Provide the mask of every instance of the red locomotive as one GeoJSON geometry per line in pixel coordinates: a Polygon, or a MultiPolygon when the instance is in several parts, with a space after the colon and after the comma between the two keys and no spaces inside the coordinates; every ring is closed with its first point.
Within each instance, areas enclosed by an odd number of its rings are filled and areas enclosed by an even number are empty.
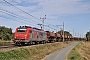
{"type": "Polygon", "coordinates": [[[18,45],[19,44],[26,44],[27,43],[28,44],[32,42],[38,43],[39,42],[44,42],[48,39],[46,39],[47,36],[45,31],[40,29],[34,28],[27,26],[21,26],[17,28],[16,29],[14,36],[14,43],[18,45]]]}

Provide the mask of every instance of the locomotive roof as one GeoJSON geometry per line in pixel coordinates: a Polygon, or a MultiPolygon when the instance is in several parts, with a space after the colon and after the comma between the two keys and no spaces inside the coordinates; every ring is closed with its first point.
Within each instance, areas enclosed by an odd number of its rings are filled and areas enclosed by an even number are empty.
{"type": "Polygon", "coordinates": [[[18,29],[24,29],[31,28],[37,30],[44,31],[44,30],[36,28],[37,27],[25,26],[19,26],[18,29]]]}
{"type": "Polygon", "coordinates": [[[20,26],[17,28],[31,28],[33,27],[27,26],[20,26]]]}

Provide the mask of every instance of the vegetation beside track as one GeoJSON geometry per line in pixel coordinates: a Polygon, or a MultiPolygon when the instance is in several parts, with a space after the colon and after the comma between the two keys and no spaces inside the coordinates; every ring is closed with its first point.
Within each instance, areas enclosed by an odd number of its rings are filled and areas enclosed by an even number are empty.
{"type": "Polygon", "coordinates": [[[90,58],[90,42],[83,42],[79,44],[74,48],[73,48],[69,54],[68,53],[67,60],[89,60],[90,58]]]}
{"type": "Polygon", "coordinates": [[[0,52],[0,60],[39,60],[43,59],[46,55],[48,55],[53,52],[65,47],[75,42],[59,42],[57,43],[43,44],[32,47],[22,47],[8,51],[4,52],[6,51],[0,52]]]}
{"type": "Polygon", "coordinates": [[[0,40],[0,46],[2,46],[10,44],[14,44],[12,40],[0,40]]]}

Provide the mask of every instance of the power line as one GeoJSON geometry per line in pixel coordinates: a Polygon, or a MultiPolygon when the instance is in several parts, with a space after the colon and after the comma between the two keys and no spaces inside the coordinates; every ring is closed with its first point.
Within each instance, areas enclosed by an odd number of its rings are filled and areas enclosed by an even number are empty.
{"type": "Polygon", "coordinates": [[[13,18],[17,18],[22,20],[28,23],[29,25],[29,23],[32,24],[37,24],[34,22],[28,21],[27,19],[22,16],[20,19],[20,16],[16,14],[15,14],[12,12],[10,12],[6,10],[0,8],[0,10],[4,11],[5,12],[9,13],[9,15],[15,17],[13,18]],[[16,16],[14,16],[14,15],[15,15],[16,16]]]}
{"type": "MultiPolygon", "coordinates": [[[[8,13],[11,13],[7,15],[13,16],[13,17],[17,18],[16,16],[19,16],[18,18],[22,19],[22,18],[27,19],[27,18],[24,18],[23,16],[20,16],[14,13],[4,9],[3,9],[0,7],[0,10],[7,12],[8,13]],[[11,15],[12,13],[13,15],[11,15]],[[15,15],[14,17],[13,15],[15,15]],[[20,17],[21,17],[21,18],[20,17]]],[[[32,23],[32,22],[26,20],[23,21],[32,23]]],[[[33,22],[35,25],[36,23],[33,22]]],[[[51,29],[56,30],[52,28],[51,29]]],[[[6,14],[6,13],[5,14],[6,14]]],[[[49,27],[50,28],[50,27],[49,27]]]]}
{"type": "MultiPolygon", "coordinates": [[[[16,8],[21,11],[34,18],[40,21],[41,21],[41,20],[28,13],[21,9],[15,6],[9,2],[5,0],[2,0],[5,2],[16,8]]],[[[54,27],[53,29],[55,30],[54,27]]],[[[49,24],[48,22],[47,24],[49,24]]],[[[54,25],[53,24],[53,26],[54,26],[54,25]]],[[[50,27],[49,26],[49,28],[50,28],[50,27]]]]}
{"type": "Polygon", "coordinates": [[[28,18],[26,18],[17,14],[14,13],[4,9],[3,10],[0,6],[0,10],[2,10],[9,13],[13,15],[18,16],[19,19],[20,17],[26,20],[23,20],[27,22],[28,22],[36,24],[34,23],[36,22],[32,22],[28,21],[28,18]]]}
{"type": "MultiPolygon", "coordinates": [[[[14,16],[8,13],[2,11],[0,11],[1,12],[8,15],[14,17],[14,18],[18,18],[19,17],[14,16]]],[[[2,15],[3,18],[11,19],[11,18],[8,18],[2,15]]],[[[21,19],[22,20],[26,21],[27,20],[21,19]]],[[[30,23],[26,23],[30,25],[30,23]]],[[[16,20],[14,20],[15,22],[16,20]]],[[[19,20],[18,22],[20,22],[19,20]]],[[[24,24],[25,22],[23,22],[24,24]]],[[[20,19],[20,18],[19,18],[20,19]]]]}
{"type": "MultiPolygon", "coordinates": [[[[0,17],[7,18],[5,19],[10,19],[11,21],[11,19],[18,22],[22,23],[26,23],[24,22],[20,22],[22,21],[15,20],[11,18],[9,18],[3,15],[0,15],[0,17]]],[[[11,15],[4,12],[0,11],[2,13],[4,13],[11,16],[11,15]]],[[[13,17],[14,17],[14,16],[13,15],[13,17]]]]}
{"type": "Polygon", "coordinates": [[[41,20],[28,13],[21,9],[17,7],[5,0],[2,0],[14,7],[23,12],[32,17],[41,21],[41,20]]]}
{"type": "MultiPolygon", "coordinates": [[[[0,7],[0,10],[5,11],[5,12],[2,13],[8,14],[7,13],[11,13],[7,15],[9,15],[16,18],[20,18],[21,20],[24,20],[25,22],[30,22],[31,24],[32,22],[25,20],[24,19],[27,19],[27,18],[24,18],[23,16],[20,16],[14,13],[7,10],[3,9],[0,7]],[[5,13],[6,11],[7,13],[5,13]],[[15,16],[13,16],[14,14],[15,16]],[[17,15],[18,17],[16,17],[17,15]],[[23,17],[24,19],[22,19],[23,17]],[[13,15],[10,15],[13,14],[13,15]],[[21,18],[20,17],[21,17],[21,18]]],[[[48,26],[50,28],[54,30],[56,30],[57,29],[51,28],[50,26],[48,26]]],[[[33,22],[34,24],[37,24],[33,22]]]]}

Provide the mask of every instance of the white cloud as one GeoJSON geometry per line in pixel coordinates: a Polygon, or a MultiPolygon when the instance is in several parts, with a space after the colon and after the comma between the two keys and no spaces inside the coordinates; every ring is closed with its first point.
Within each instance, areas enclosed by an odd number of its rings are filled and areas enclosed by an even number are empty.
{"type": "MultiPolygon", "coordinates": [[[[41,18],[39,17],[44,17],[44,15],[47,15],[47,21],[49,19],[48,23],[49,22],[52,21],[52,25],[53,23],[57,23],[58,22],[54,21],[62,15],[78,14],[90,13],[90,4],[89,3],[79,2],[84,0],[5,0],[13,4],[17,7],[27,12],[36,17],[41,18]],[[24,6],[18,5],[22,3],[22,2],[25,3],[23,2],[27,3],[28,1],[28,5],[31,3],[36,3],[38,4],[31,6],[33,5],[27,6],[27,7],[23,5],[24,6]]],[[[20,11],[12,6],[11,6],[8,4],[4,2],[3,4],[0,4],[0,8],[1,7],[4,9],[6,9],[15,13],[16,14],[21,15],[25,17],[29,17],[30,20],[35,21],[39,23],[41,21],[37,21],[39,20],[32,18],[34,17],[31,17],[24,13],[20,11]]],[[[10,22],[13,24],[14,27],[15,25],[15,24],[18,25],[20,25],[20,23],[18,24],[19,23],[16,24],[16,21],[14,25],[14,23],[14,21],[10,22]]],[[[5,25],[8,25],[8,23],[2,20],[1,22],[5,22],[5,25]]],[[[0,3],[2,2],[1,0],[0,3]]],[[[59,21],[58,24],[60,23],[59,21]]]]}
{"type": "Polygon", "coordinates": [[[89,10],[87,10],[90,6],[90,4],[88,7],[88,4],[80,3],[82,2],[76,2],[80,0],[55,0],[49,1],[51,0],[46,0],[41,3],[39,4],[44,7],[43,8],[43,9],[46,13],[55,14],[61,14],[59,15],[64,14],[72,14],[81,13],[85,13],[89,10]]]}
{"type": "MultiPolygon", "coordinates": [[[[32,0],[14,0],[18,2],[26,1],[25,2],[37,2],[39,4],[34,6],[28,6],[28,7],[25,7],[25,6],[19,6],[17,5],[17,7],[19,7],[20,9],[25,10],[25,11],[33,14],[35,11],[38,14],[41,13],[41,16],[42,14],[48,14],[50,16],[50,15],[63,15],[63,14],[65,15],[65,14],[67,15],[67,14],[78,14],[78,13],[87,13],[90,12],[89,8],[90,9],[90,4],[87,4],[87,3],[77,2],[77,1],[82,1],[82,0],[33,0],[33,1],[32,0]],[[30,12],[31,11],[31,12],[30,12]],[[33,12],[32,11],[33,11],[33,12]]],[[[17,9],[14,8],[10,8],[10,10],[15,11],[16,10],[18,12],[17,9]],[[13,9],[14,9],[14,10],[13,9]]],[[[24,3],[24,2],[23,3],[24,3]]],[[[18,3],[17,3],[18,4],[18,3]]],[[[8,10],[9,10],[9,9],[8,10]]]]}

